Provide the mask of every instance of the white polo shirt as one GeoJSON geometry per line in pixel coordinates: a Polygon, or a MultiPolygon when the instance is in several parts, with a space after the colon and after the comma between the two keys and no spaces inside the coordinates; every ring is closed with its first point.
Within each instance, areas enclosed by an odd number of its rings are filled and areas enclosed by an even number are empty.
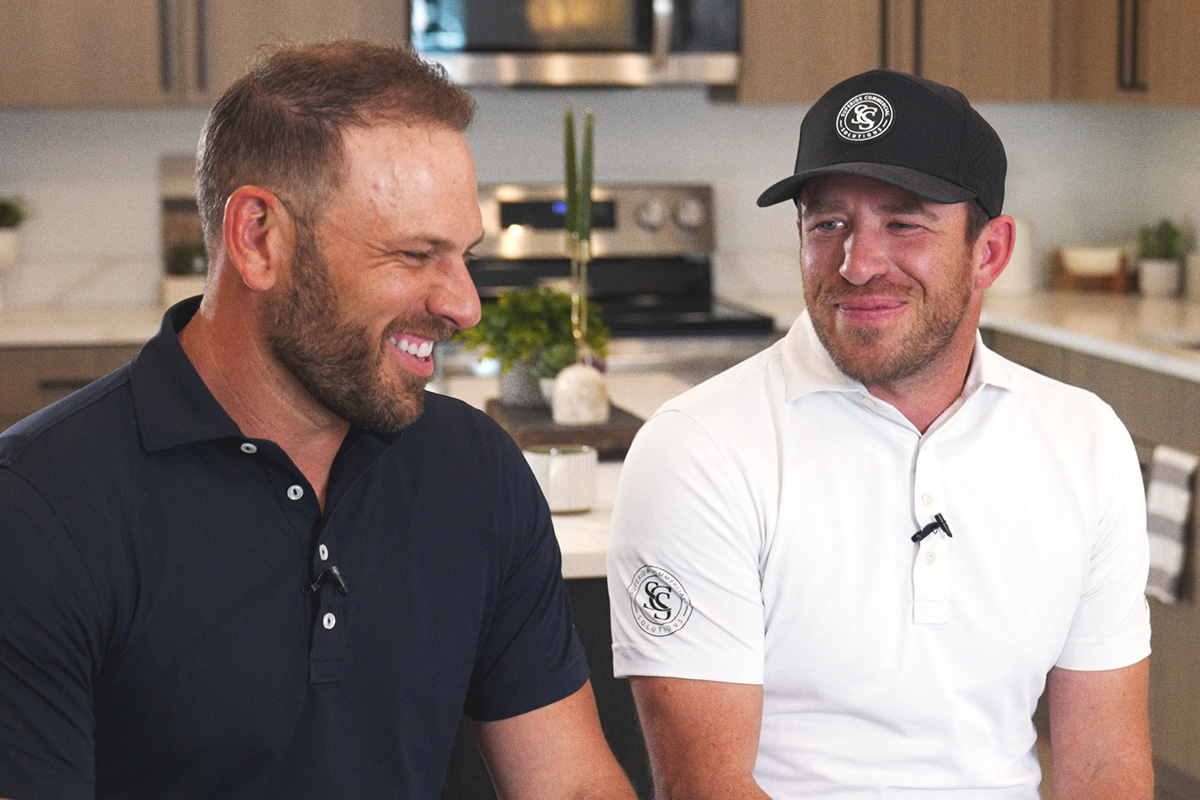
{"type": "Polygon", "coordinates": [[[763,724],[755,777],[771,798],[838,798],[1036,799],[1039,776],[1031,718],[1051,667],[1099,671],[1134,664],[1149,654],[1149,613],[1144,597],[1148,560],[1143,487],[1132,441],[1112,410],[1094,395],[1038,375],[987,350],[978,338],[964,396],[922,435],[898,411],[840,373],[820,344],[805,313],[782,341],[664,405],[638,433],[621,473],[608,557],[616,674],[688,678],[764,685],[763,724]],[[910,537],[941,513],[953,536],[939,529],[916,544],[910,537]]]}

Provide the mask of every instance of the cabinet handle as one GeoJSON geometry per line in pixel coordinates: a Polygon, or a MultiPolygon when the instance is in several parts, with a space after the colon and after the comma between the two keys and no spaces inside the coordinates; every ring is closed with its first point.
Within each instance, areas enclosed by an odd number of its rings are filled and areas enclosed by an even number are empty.
{"type": "Polygon", "coordinates": [[[160,46],[160,87],[166,94],[173,90],[173,29],[172,0],[159,0],[160,46]]]}
{"type": "Polygon", "coordinates": [[[1140,57],[1140,0],[1117,0],[1117,84],[1119,89],[1129,91],[1144,91],[1148,89],[1141,79],[1139,67],[1140,57]]]}
{"type": "Polygon", "coordinates": [[[207,46],[207,0],[196,0],[196,88],[203,93],[209,89],[209,70],[207,46]]]}
{"type": "Polygon", "coordinates": [[[651,38],[651,64],[654,69],[664,69],[667,64],[671,48],[673,29],[675,6],[674,0],[653,0],[652,7],[653,20],[651,38]]]}
{"type": "Polygon", "coordinates": [[[879,0],[880,17],[879,28],[879,67],[882,69],[888,69],[890,60],[889,41],[890,28],[889,27],[889,16],[890,12],[888,0],[879,0]]]}
{"type": "Polygon", "coordinates": [[[69,393],[82,388],[88,385],[96,379],[94,378],[46,378],[38,380],[37,387],[39,392],[48,392],[48,391],[69,393]]]}
{"type": "Polygon", "coordinates": [[[913,9],[913,75],[923,76],[923,0],[914,0],[913,9]]]}

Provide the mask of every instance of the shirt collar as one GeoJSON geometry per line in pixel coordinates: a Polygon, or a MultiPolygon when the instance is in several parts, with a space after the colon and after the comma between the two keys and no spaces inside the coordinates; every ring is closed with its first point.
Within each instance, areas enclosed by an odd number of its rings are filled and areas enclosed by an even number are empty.
{"type": "MultiPolygon", "coordinates": [[[[784,341],[784,369],[787,401],[792,402],[805,395],[818,392],[868,393],[863,384],[848,377],[839,370],[817,336],[807,308],[791,327],[784,341]]],[[[1012,385],[1012,365],[986,347],[977,330],[974,353],[963,390],[963,397],[970,397],[986,385],[1003,389],[1010,389],[1012,385]]]]}
{"type": "Polygon", "coordinates": [[[241,436],[239,428],[215,399],[191,363],[179,342],[178,335],[198,310],[200,297],[193,297],[176,304],[166,311],[158,332],[142,349],[131,364],[130,379],[137,422],[143,447],[150,452],[195,442],[241,436]]]}

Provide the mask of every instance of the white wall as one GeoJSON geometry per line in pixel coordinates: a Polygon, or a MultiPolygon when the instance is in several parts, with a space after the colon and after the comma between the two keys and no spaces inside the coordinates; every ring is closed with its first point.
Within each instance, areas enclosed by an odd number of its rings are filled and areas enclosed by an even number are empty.
{"type": "MultiPolygon", "coordinates": [[[[788,203],[763,211],[753,201],[764,187],[791,172],[802,107],[749,107],[710,102],[700,89],[477,91],[480,112],[469,136],[482,182],[561,180],[561,115],[567,104],[592,107],[597,124],[596,181],[704,181],[714,185],[718,231],[717,288],[724,291],[797,291],[794,210],[788,203]]],[[[10,307],[148,304],[156,302],[159,271],[158,161],[161,154],[193,151],[204,113],[191,110],[159,111],[0,111],[0,194],[23,197],[32,216],[22,230],[22,259],[9,275],[0,275],[0,292],[10,307]]],[[[1158,216],[1191,217],[1200,201],[1200,111],[1165,109],[1146,110],[1078,105],[995,105],[980,106],[1006,143],[1010,163],[1006,211],[1029,221],[1039,257],[1061,244],[1121,242],[1131,238],[1136,226],[1158,216]]]]}

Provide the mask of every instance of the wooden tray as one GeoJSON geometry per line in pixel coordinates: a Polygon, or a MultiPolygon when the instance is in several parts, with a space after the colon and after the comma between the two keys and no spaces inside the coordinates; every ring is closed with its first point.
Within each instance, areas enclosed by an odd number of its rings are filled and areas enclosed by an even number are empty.
{"type": "Polygon", "coordinates": [[[609,421],[601,425],[569,426],[554,424],[549,408],[527,408],[503,405],[496,398],[486,400],[485,411],[502,426],[521,448],[542,445],[568,444],[587,445],[597,448],[601,460],[619,460],[625,456],[634,436],[644,420],[626,410],[610,405],[609,421]]]}

